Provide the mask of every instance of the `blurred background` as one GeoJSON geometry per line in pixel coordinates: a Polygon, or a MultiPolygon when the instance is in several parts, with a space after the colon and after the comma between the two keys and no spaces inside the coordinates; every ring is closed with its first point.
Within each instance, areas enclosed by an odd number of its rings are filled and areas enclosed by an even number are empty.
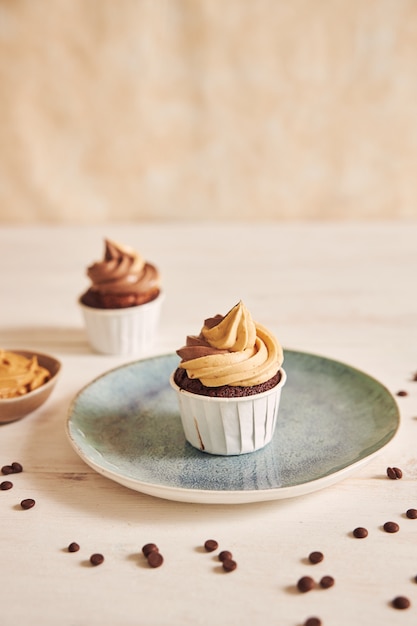
{"type": "Polygon", "coordinates": [[[417,1],[411,0],[0,0],[0,221],[4,223],[98,223],[123,220],[384,219],[417,217],[417,1]]]}

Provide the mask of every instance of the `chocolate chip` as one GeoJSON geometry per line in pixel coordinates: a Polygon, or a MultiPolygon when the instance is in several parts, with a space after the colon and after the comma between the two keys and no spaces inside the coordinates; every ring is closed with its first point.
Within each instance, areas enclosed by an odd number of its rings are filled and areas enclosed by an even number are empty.
{"type": "Polygon", "coordinates": [[[1,473],[5,475],[8,475],[14,473],[13,469],[11,465],[6,465],[1,468],[1,473]]]}
{"type": "Polygon", "coordinates": [[[223,560],[222,564],[223,568],[226,572],[230,572],[235,570],[237,567],[237,563],[233,559],[227,558],[223,560]]]}
{"type": "Polygon", "coordinates": [[[314,564],[321,563],[319,562],[323,561],[324,557],[323,553],[319,551],[314,551],[310,553],[308,558],[311,563],[314,564]]]}
{"type": "Polygon", "coordinates": [[[3,490],[8,490],[12,488],[13,487],[13,483],[10,481],[4,481],[0,483],[0,489],[3,490]]]}
{"type": "Polygon", "coordinates": [[[30,498],[29,498],[22,500],[21,503],[20,502],[22,509],[24,509],[26,510],[31,508],[35,506],[35,500],[30,498]]]}
{"type": "Polygon", "coordinates": [[[227,550],[224,550],[219,553],[218,557],[220,561],[225,561],[226,559],[230,559],[229,560],[233,558],[233,556],[231,552],[227,550]]]}
{"type": "Polygon", "coordinates": [[[320,581],[320,583],[319,583],[322,588],[325,589],[332,587],[335,583],[335,581],[333,577],[331,576],[324,576],[320,581]]]}
{"type": "Polygon", "coordinates": [[[403,397],[408,396],[408,392],[404,390],[401,390],[397,392],[397,396],[403,397]]]}
{"type": "Polygon", "coordinates": [[[366,538],[368,535],[368,531],[366,528],[362,527],[358,527],[354,529],[353,532],[354,537],[359,538],[366,538]]]}
{"type": "Polygon", "coordinates": [[[406,514],[407,518],[412,519],[417,519],[417,509],[413,508],[411,508],[407,510],[406,514]]]}
{"type": "Polygon", "coordinates": [[[21,464],[17,462],[13,462],[11,465],[14,474],[15,473],[21,473],[23,470],[23,468],[21,464]]]}
{"type": "Polygon", "coordinates": [[[313,589],[315,585],[314,580],[309,576],[304,576],[299,579],[297,583],[297,587],[299,591],[304,593],[309,591],[313,589]]]}
{"type": "Polygon", "coordinates": [[[384,530],[389,533],[395,533],[399,531],[399,526],[396,522],[388,521],[383,526],[384,530]]]}
{"type": "Polygon", "coordinates": [[[97,566],[103,563],[104,561],[104,557],[102,554],[98,553],[95,553],[90,556],[90,562],[93,566],[97,566]]]}
{"type": "Polygon", "coordinates": [[[388,467],[386,471],[388,477],[393,480],[400,479],[402,478],[402,470],[396,467],[388,467]]]}
{"type": "Polygon", "coordinates": [[[156,568],[161,566],[163,562],[163,558],[159,551],[158,551],[152,550],[147,557],[148,563],[152,568],[156,568]]]}
{"type": "Polygon", "coordinates": [[[393,607],[399,609],[406,609],[410,607],[410,601],[407,597],[401,596],[399,596],[393,599],[392,603],[393,607]]]}
{"type": "Polygon", "coordinates": [[[159,552],[159,550],[158,546],[154,543],[146,543],[142,548],[142,552],[146,558],[147,557],[148,557],[150,553],[154,551],[159,552]]]}
{"type": "Polygon", "coordinates": [[[205,540],[204,547],[207,552],[211,552],[216,550],[218,547],[218,542],[215,540],[210,539],[206,541],[205,540]]]}
{"type": "Polygon", "coordinates": [[[75,552],[79,551],[80,547],[78,543],[74,542],[73,542],[69,544],[68,549],[69,552],[75,552]]]}
{"type": "Polygon", "coordinates": [[[322,623],[320,619],[316,617],[310,617],[305,621],[304,626],[321,626],[322,623]]]}

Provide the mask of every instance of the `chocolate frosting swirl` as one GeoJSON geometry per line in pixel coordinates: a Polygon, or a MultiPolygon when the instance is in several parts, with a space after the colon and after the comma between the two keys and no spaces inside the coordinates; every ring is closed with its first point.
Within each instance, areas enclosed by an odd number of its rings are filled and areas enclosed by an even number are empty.
{"type": "Polygon", "coordinates": [[[91,290],[101,295],[114,294],[145,294],[151,290],[159,288],[160,282],[160,277],[159,272],[155,266],[147,262],[134,250],[127,246],[123,246],[113,241],[106,239],[104,260],[93,264],[87,269],[87,274],[92,283],[91,290]]]}
{"type": "Polygon", "coordinates": [[[188,336],[185,346],[176,351],[181,358],[180,367],[185,369],[189,378],[193,379],[198,378],[206,387],[215,387],[224,385],[239,386],[253,386],[265,382],[274,376],[282,365],[283,359],[283,350],[273,334],[261,325],[253,321],[251,315],[243,303],[239,302],[224,316],[219,315],[205,320],[203,328],[198,336],[188,336]]]}

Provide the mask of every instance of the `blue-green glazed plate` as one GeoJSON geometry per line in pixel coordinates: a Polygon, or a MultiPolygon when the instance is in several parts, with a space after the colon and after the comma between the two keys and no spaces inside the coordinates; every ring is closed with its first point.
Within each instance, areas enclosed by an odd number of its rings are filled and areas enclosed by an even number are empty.
{"type": "Polygon", "coordinates": [[[392,440],[399,427],[399,411],[395,399],[381,383],[364,373],[343,363],[312,354],[286,350],[284,366],[287,374],[287,383],[283,389],[276,430],[272,442],[261,450],[238,456],[226,457],[209,455],[192,447],[184,437],[175,393],[169,383],[169,377],[180,361],[176,354],[158,356],[130,363],[107,372],[83,388],[71,402],[67,423],[67,434],[74,449],[85,462],[99,473],[131,489],[166,499],[185,502],[235,504],[280,499],[306,494],[339,482],[367,462],[392,440]]]}

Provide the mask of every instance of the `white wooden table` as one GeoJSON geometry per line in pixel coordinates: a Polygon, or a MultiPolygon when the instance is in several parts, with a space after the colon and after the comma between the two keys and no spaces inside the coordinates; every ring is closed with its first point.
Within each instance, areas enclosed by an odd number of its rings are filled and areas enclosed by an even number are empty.
{"type": "Polygon", "coordinates": [[[47,403],[24,420],[0,427],[0,465],[20,461],[25,472],[12,478],[14,488],[0,493],[1,554],[0,617],[1,626],[66,626],[201,625],[224,624],[301,626],[307,617],[317,615],[325,626],[417,624],[417,521],[405,518],[406,509],[417,507],[417,383],[412,380],[417,367],[417,222],[385,223],[193,224],[121,224],[81,227],[1,227],[0,347],[37,349],[57,356],[63,363],[62,376],[47,403]],[[87,284],[85,266],[101,257],[105,235],[131,245],[161,268],[166,297],[155,354],[172,353],[190,332],[198,332],[205,316],[225,312],[242,298],[255,319],[272,328],[284,347],[319,354],[346,362],[378,379],[394,394],[405,389],[409,395],[396,398],[402,414],[398,436],[369,463],[338,484],[305,496],[271,502],[234,505],[188,504],[154,498],[126,488],[92,471],[71,448],[65,432],[68,407],[75,394],[95,377],[126,362],[126,358],[94,355],[88,347],[76,299],[87,284]],[[227,575],[201,547],[209,537],[233,552],[239,567],[227,575]],[[294,588],[299,577],[309,574],[317,580],[327,574],[336,578],[334,588],[302,594],[294,588]],[[157,542],[166,560],[159,569],[146,568],[139,553],[146,542],[157,542]],[[406,595],[413,604],[402,612],[389,605],[396,595],[406,595]],[[324,552],[325,560],[314,567],[305,561],[312,549],[324,552]],[[390,536],[380,528],[388,519],[400,523],[400,531],[390,536]],[[385,474],[388,465],[402,468],[403,480],[389,480],[385,474]],[[370,535],[364,540],[352,539],[351,532],[356,526],[367,526],[370,535]],[[91,553],[102,552],[106,561],[97,568],[88,564],[91,553]],[[22,511],[18,503],[27,496],[37,500],[34,509],[22,511]],[[79,552],[70,554],[66,548],[74,540],[82,546],[79,552]]]}

